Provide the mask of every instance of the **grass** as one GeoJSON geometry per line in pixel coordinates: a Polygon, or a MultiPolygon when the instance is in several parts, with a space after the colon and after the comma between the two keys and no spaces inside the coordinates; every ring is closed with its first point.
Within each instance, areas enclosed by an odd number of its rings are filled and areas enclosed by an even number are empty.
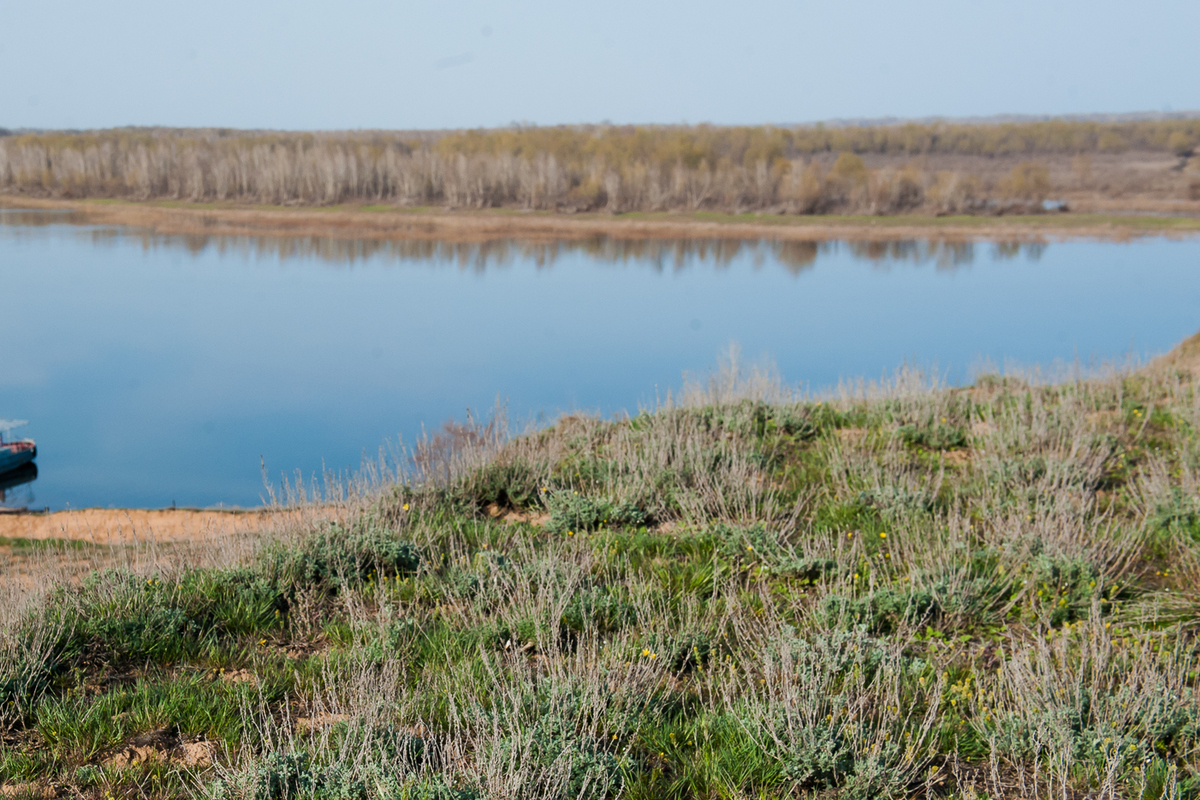
{"type": "Polygon", "coordinates": [[[790,396],[757,374],[739,382],[726,375],[632,419],[565,417],[551,428],[508,439],[499,425],[451,429],[417,447],[407,476],[356,488],[339,524],[304,515],[253,548],[198,564],[136,561],[48,591],[9,620],[0,636],[0,780],[34,797],[52,789],[78,797],[342,798],[1191,797],[1200,796],[1200,680],[1195,621],[1200,613],[1200,396],[1188,373],[1160,364],[1146,370],[1047,385],[990,375],[963,389],[939,388],[905,372],[891,384],[820,400],[790,396]]]}
{"type": "Polygon", "coordinates": [[[89,542],[72,539],[41,539],[22,537],[8,537],[0,536],[0,547],[9,548],[16,552],[60,549],[85,550],[94,546],[89,542]]]}

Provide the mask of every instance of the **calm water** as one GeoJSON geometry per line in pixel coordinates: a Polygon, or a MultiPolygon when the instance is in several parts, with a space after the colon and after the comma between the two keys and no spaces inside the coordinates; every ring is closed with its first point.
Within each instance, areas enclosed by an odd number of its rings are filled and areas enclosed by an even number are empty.
{"type": "Polygon", "coordinates": [[[9,504],[43,507],[207,505],[257,505],[263,493],[260,456],[271,474],[355,468],[382,445],[504,399],[515,419],[552,418],[561,410],[630,411],[680,383],[683,371],[705,372],[732,340],[750,357],[769,355],[787,380],[817,389],[845,377],[877,377],[903,363],[934,364],[951,380],[964,380],[981,361],[1034,363],[1115,358],[1164,351],[1200,327],[1200,241],[1147,240],[1128,244],[1073,242],[1043,246],[831,243],[827,245],[693,241],[658,243],[458,244],[159,236],[74,224],[66,214],[0,211],[0,416],[32,420],[21,432],[38,439],[37,480],[1,490],[9,504]]]}

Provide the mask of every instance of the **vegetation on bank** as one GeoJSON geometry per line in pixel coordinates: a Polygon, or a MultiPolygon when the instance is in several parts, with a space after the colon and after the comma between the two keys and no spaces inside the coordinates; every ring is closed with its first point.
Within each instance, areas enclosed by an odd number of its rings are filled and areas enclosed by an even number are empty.
{"type": "Polygon", "coordinates": [[[286,798],[1046,797],[1195,797],[1200,795],[1200,689],[1196,622],[1200,608],[1200,394],[1182,367],[1162,365],[1140,372],[1040,386],[1015,377],[985,376],[966,389],[937,388],[903,372],[892,385],[817,401],[789,396],[768,382],[716,378],[662,408],[620,420],[567,416],[551,428],[508,441],[498,425],[450,427],[414,452],[408,479],[355,493],[340,522],[313,521],[277,532],[248,556],[202,567],[157,565],[95,572],[78,587],[60,587],[6,621],[0,640],[0,783],[28,796],[286,798]]]}
{"type": "Polygon", "coordinates": [[[583,126],[416,133],[358,132],[310,134],[208,130],[128,129],[80,133],[0,136],[0,191],[68,197],[114,197],[323,205],[349,202],[461,208],[502,207],[579,211],[758,210],[796,214],[853,213],[884,214],[921,210],[933,213],[998,213],[1035,209],[1052,193],[1084,188],[1107,196],[1145,188],[1144,168],[1116,178],[1091,162],[1133,151],[1179,158],[1177,175],[1165,166],[1157,188],[1179,199],[1200,199],[1200,177],[1186,169],[1200,138],[1200,119],[1108,123],[1057,121],[1001,124],[913,124],[857,127],[583,126]],[[1051,157],[1072,160],[1066,173],[1052,172],[1044,162],[1051,157]],[[999,174],[990,163],[1005,163],[999,174]]]}

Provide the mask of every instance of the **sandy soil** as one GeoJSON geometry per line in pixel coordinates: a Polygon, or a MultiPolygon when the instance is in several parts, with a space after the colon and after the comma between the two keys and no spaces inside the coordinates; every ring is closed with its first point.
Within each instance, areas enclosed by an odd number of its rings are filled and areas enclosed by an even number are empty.
{"type": "Polygon", "coordinates": [[[233,534],[257,531],[272,521],[274,513],[258,511],[236,512],[198,510],[81,509],[46,513],[0,513],[0,537],[11,539],[61,539],[89,541],[99,545],[133,544],[149,542],[173,542],[209,540],[233,534]]]}
{"type": "Polygon", "coordinates": [[[49,539],[85,541],[100,545],[132,545],[152,543],[190,543],[222,539],[231,535],[252,534],[279,528],[283,525],[301,520],[311,521],[317,518],[336,519],[340,512],[333,508],[321,510],[290,510],[264,509],[237,511],[182,509],[103,509],[93,508],[49,513],[9,512],[0,513],[0,539],[49,539]]]}
{"type": "Polygon", "coordinates": [[[1200,233],[1200,220],[1187,220],[1182,226],[1164,230],[1159,217],[1127,218],[1118,222],[1094,221],[1067,213],[1035,218],[976,218],[940,221],[929,217],[881,217],[862,220],[812,217],[764,218],[760,221],[712,221],[687,216],[649,218],[595,214],[578,215],[489,211],[480,212],[376,211],[301,208],[289,209],[242,207],[214,208],[143,203],[52,200],[0,195],[0,207],[62,209],[78,212],[90,223],[133,226],[173,235],[300,236],[363,239],[415,239],[472,242],[514,238],[525,240],[577,240],[603,236],[632,240],[693,238],[802,241],[928,239],[952,241],[1040,241],[1073,238],[1127,239],[1138,235],[1194,235],[1200,233]]]}

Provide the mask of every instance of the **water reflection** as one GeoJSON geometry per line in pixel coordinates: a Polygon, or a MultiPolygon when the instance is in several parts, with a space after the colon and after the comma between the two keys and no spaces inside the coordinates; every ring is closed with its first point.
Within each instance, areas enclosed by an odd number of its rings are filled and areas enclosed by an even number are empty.
{"type": "Polygon", "coordinates": [[[750,358],[769,357],[788,381],[815,389],[862,377],[874,378],[902,363],[939,364],[938,374],[952,384],[969,379],[971,364],[1106,359],[1165,350],[1195,330],[1200,284],[1197,240],[1034,244],[949,242],[925,239],[817,243],[715,239],[446,242],[251,236],[170,236],[80,223],[76,214],[0,211],[0,284],[12,301],[0,315],[0,405],[5,413],[35,420],[45,467],[38,478],[5,488],[6,503],[42,507],[259,504],[264,463],[272,476],[298,469],[306,476],[354,468],[383,441],[410,440],[469,409],[490,409],[500,397],[515,420],[546,419],[580,409],[605,414],[651,405],[687,373],[703,373],[734,340],[750,358]]]}
{"type": "Polygon", "coordinates": [[[0,507],[27,507],[32,503],[33,497],[31,484],[38,478],[38,469],[35,463],[31,462],[0,475],[0,507]]]}
{"type": "MultiPolygon", "coordinates": [[[[465,271],[483,272],[529,262],[541,269],[550,268],[561,259],[582,255],[598,263],[625,266],[633,264],[660,272],[685,270],[699,263],[724,268],[747,256],[757,268],[774,261],[795,277],[813,268],[820,257],[833,257],[843,251],[884,271],[900,264],[916,265],[933,264],[938,271],[955,271],[975,263],[980,248],[988,251],[992,260],[1040,259],[1047,246],[1039,242],[1001,242],[982,245],[967,241],[901,239],[888,241],[783,241],[716,238],[634,239],[597,236],[572,240],[539,241],[506,239],[472,242],[330,238],[323,236],[241,236],[198,234],[162,234],[145,230],[104,226],[87,226],[77,233],[95,246],[134,240],[146,251],[165,250],[183,251],[195,256],[206,254],[270,260],[312,259],[343,268],[374,260],[427,266],[452,264],[465,271]]],[[[84,222],[82,215],[71,212],[0,210],[0,228],[9,236],[33,236],[32,229],[84,222]]]]}

